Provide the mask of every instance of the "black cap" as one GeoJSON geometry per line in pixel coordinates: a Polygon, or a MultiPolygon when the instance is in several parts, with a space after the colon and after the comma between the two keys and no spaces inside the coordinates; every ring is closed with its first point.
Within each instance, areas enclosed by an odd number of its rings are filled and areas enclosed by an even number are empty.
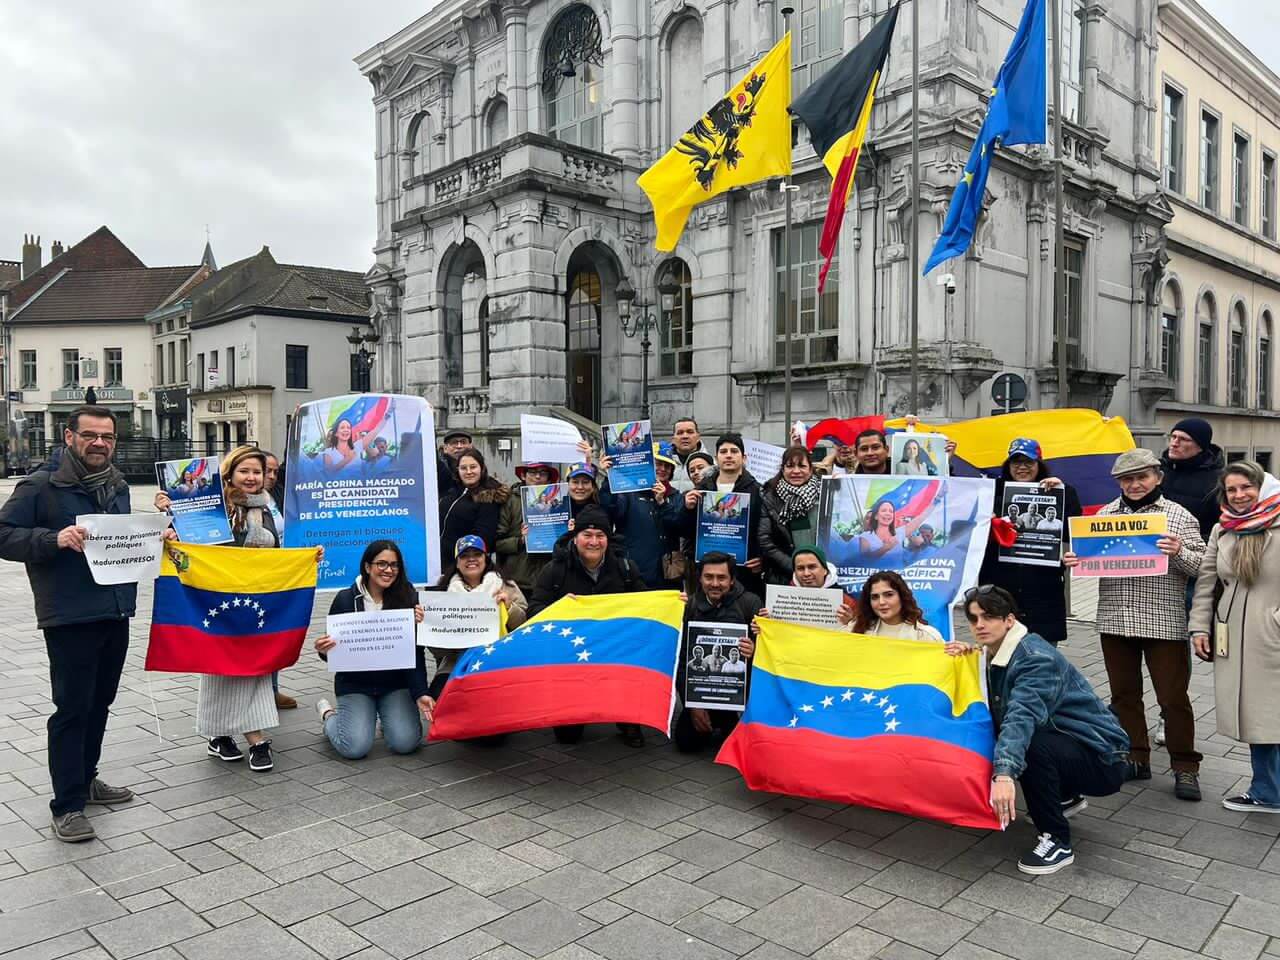
{"type": "Polygon", "coordinates": [[[453,429],[445,433],[442,439],[442,442],[448,443],[452,438],[459,437],[465,438],[469,443],[472,439],[472,435],[465,430],[453,429]]]}
{"type": "Polygon", "coordinates": [[[581,510],[574,521],[574,531],[575,535],[583,530],[594,529],[602,531],[608,536],[613,536],[613,526],[607,514],[600,506],[588,505],[581,510]]]}

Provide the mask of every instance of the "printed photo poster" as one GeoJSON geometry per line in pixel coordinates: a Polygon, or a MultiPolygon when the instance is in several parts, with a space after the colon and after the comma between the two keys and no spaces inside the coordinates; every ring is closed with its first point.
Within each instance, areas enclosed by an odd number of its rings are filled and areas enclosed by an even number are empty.
{"type": "Polygon", "coordinates": [[[199,458],[156,462],[156,471],[159,488],[170,497],[170,513],[175,528],[181,540],[188,543],[205,544],[221,544],[231,542],[233,538],[223,496],[218,457],[203,457],[199,458]]]}
{"type": "Polygon", "coordinates": [[[737,564],[745,564],[748,558],[748,544],[750,525],[750,493],[702,491],[697,514],[696,548],[695,560],[700,562],[707,553],[722,552],[734,557],[737,564]]]}
{"type": "Polygon", "coordinates": [[[524,485],[520,487],[522,499],[524,521],[529,529],[525,540],[526,552],[530,554],[544,554],[551,553],[558,539],[568,531],[571,512],[570,501],[567,482],[543,485],[524,485]]]}
{"type": "Polygon", "coordinates": [[[747,692],[748,662],[742,657],[738,643],[748,635],[749,625],[701,622],[694,621],[687,624],[685,651],[688,658],[685,665],[684,707],[726,710],[741,712],[745,709],[747,692]]]}
{"type": "Polygon", "coordinates": [[[826,480],[821,486],[818,540],[846,592],[855,595],[875,571],[892,570],[903,575],[927,620],[948,640],[952,638],[951,608],[966,590],[976,584],[988,538],[994,498],[994,482],[984,478],[926,478],[853,475],[826,480]]]}
{"type": "Polygon", "coordinates": [[[284,546],[326,548],[319,574],[319,589],[342,588],[354,580],[364,548],[373,538],[393,539],[401,549],[410,581],[421,586],[439,579],[439,523],[433,410],[423,398],[397,395],[362,394],[328,398],[299,406],[292,420],[287,449],[284,546]]]}
{"type": "Polygon", "coordinates": [[[1167,516],[1162,513],[1146,514],[1098,515],[1070,518],[1071,549],[1081,560],[1073,572],[1074,577],[1124,577],[1161,575],[1167,573],[1169,557],[1158,549],[1156,542],[1167,534],[1167,516]]]}
{"type": "Polygon", "coordinates": [[[1009,481],[1004,484],[1000,515],[1016,530],[1017,538],[1013,546],[998,545],[997,554],[999,562],[1057,567],[1060,563],[1064,536],[1065,495],[1062,488],[1044,489],[1037,483],[1021,483],[1009,481]]]}
{"type": "Polygon", "coordinates": [[[925,477],[946,477],[950,475],[948,455],[946,451],[947,437],[941,434],[898,431],[890,435],[891,473],[895,475],[925,477]]]}
{"type": "Polygon", "coordinates": [[[608,474],[609,490],[616,494],[638,492],[652,489],[656,481],[656,476],[650,420],[640,420],[604,425],[602,429],[603,454],[611,458],[612,464],[608,474]]]}

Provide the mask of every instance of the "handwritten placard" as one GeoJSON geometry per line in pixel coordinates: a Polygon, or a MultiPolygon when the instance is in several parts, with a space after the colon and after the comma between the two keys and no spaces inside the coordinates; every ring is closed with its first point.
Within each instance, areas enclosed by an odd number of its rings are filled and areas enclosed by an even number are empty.
{"type": "Polygon", "coordinates": [[[330,672],[358,672],[413,668],[417,659],[414,639],[414,614],[412,610],[391,610],[329,615],[326,620],[326,631],[337,644],[327,655],[327,662],[330,672]]]}
{"type": "Polygon", "coordinates": [[[449,592],[419,591],[419,604],[424,610],[424,618],[418,629],[418,644],[425,646],[449,649],[463,649],[493,643],[499,639],[500,627],[500,615],[497,601],[486,591],[478,590],[471,592],[449,592]]]}
{"type": "Polygon", "coordinates": [[[168,514],[97,514],[76,516],[76,525],[85,528],[84,554],[95,583],[102,585],[126,584],[155,579],[159,574],[162,534],[171,521],[168,514]]]}

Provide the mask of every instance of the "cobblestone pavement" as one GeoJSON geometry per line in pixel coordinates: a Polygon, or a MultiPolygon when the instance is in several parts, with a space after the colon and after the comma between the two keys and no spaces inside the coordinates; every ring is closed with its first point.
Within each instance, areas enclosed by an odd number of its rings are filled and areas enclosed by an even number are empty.
{"type": "MultiPolygon", "coordinates": [[[[208,758],[193,728],[196,678],[143,673],[147,616],[134,620],[131,654],[107,736],[102,775],[139,793],[135,803],[92,814],[100,839],[74,847],[50,839],[44,730],[49,704],[46,659],[22,568],[0,566],[0,956],[177,960],[331,958],[630,960],[750,960],[897,958],[1076,960],[1280,957],[1280,818],[1228,812],[1217,801],[1248,774],[1247,752],[1214,734],[1211,677],[1199,664],[1192,685],[1204,750],[1204,803],[1177,802],[1162,752],[1154,781],[1095,802],[1076,820],[1076,863],[1057,875],[1030,880],[1016,871],[1015,858],[1032,843],[1032,828],[1021,818],[1005,835],[949,828],[888,813],[747,791],[734,771],[701,758],[684,758],[651,732],[646,750],[627,749],[607,727],[591,727],[582,745],[560,747],[543,731],[513,736],[501,747],[434,744],[409,757],[393,757],[379,744],[364,762],[342,762],[323,739],[311,704],[332,689],[327,674],[309,653],[283,676],[283,687],[304,703],[275,730],[276,770],[264,775],[208,758]]],[[[1065,648],[1097,684],[1105,680],[1095,634],[1080,623],[1065,648]]]]}

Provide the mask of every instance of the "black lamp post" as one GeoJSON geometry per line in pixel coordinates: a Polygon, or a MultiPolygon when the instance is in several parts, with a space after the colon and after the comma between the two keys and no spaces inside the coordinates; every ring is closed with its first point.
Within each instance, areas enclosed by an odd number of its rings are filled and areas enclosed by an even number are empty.
{"type": "Polygon", "coordinates": [[[668,269],[664,274],[658,288],[661,299],[661,310],[656,315],[650,308],[651,304],[645,303],[634,304],[637,294],[630,282],[624,277],[615,290],[618,306],[619,321],[623,334],[630,339],[642,333],[642,415],[644,419],[650,419],[649,386],[649,355],[652,344],[649,335],[656,328],[660,335],[665,335],[669,324],[669,316],[675,305],[675,299],[679,292],[679,287],[668,269]],[[633,304],[638,309],[633,314],[633,304]]]}
{"type": "Polygon", "coordinates": [[[366,381],[363,392],[368,392],[369,386],[367,381],[376,357],[376,348],[381,339],[379,334],[371,327],[362,332],[358,326],[353,326],[351,332],[346,338],[351,350],[351,354],[353,358],[353,369],[358,369],[362,371],[362,376],[366,381]]]}

